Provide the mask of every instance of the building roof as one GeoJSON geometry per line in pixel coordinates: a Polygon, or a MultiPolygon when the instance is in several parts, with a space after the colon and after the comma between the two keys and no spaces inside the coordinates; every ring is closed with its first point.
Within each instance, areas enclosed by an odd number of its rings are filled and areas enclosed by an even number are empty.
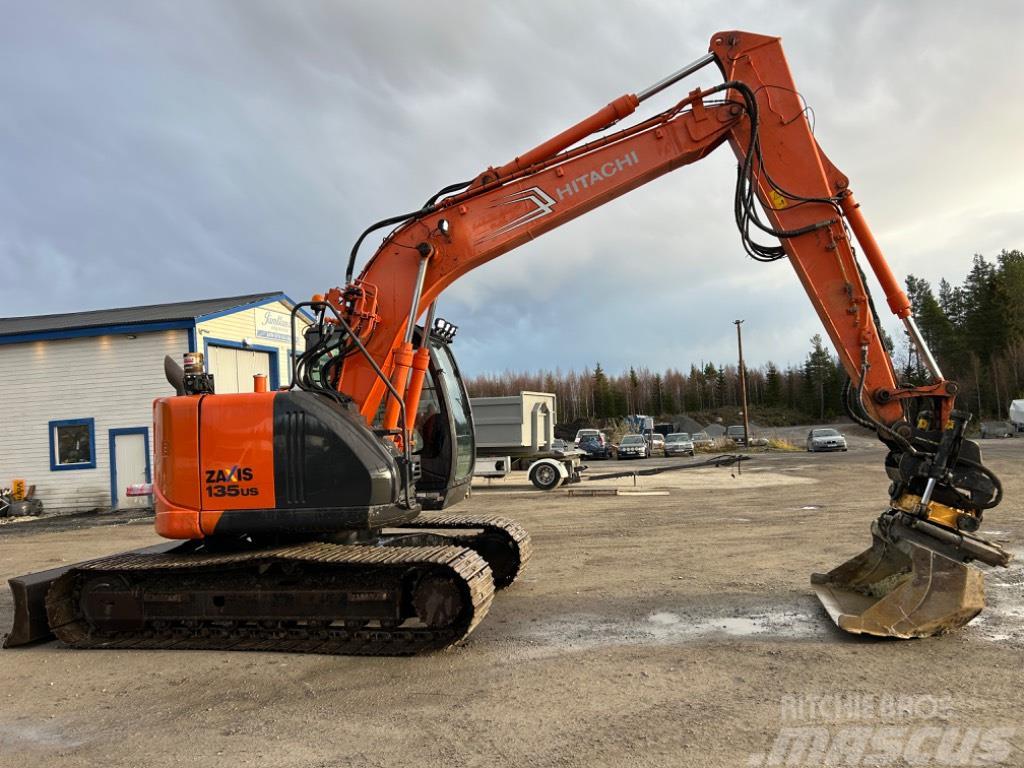
{"type": "Polygon", "coordinates": [[[0,344],[37,339],[60,338],[81,335],[98,335],[105,332],[109,333],[128,332],[132,330],[162,330],[194,326],[196,322],[278,300],[294,304],[282,291],[170,303],[46,315],[0,318],[0,344]]]}

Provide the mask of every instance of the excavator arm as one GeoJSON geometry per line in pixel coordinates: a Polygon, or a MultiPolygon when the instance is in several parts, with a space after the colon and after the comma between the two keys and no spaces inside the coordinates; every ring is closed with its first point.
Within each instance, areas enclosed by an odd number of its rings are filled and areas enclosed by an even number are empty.
{"type": "Polygon", "coordinates": [[[957,386],[945,380],[914,323],[909,302],[867,224],[846,178],[817,144],[778,38],[732,31],[712,36],[709,54],[638,94],[626,94],[574,126],[500,167],[488,169],[469,183],[446,188],[417,212],[383,221],[395,226],[357,278],[351,279],[360,240],[350,259],[347,286],[316,298],[313,304],[347,319],[344,327],[359,340],[332,371],[332,386],[352,400],[367,421],[379,425],[400,444],[409,443],[426,365],[426,340],[414,350],[412,330],[421,316],[433,317],[433,305],[446,287],[474,268],[671,171],[701,159],[727,142],[739,162],[734,207],[742,245],[759,262],[788,258],[839,355],[850,380],[845,397],[849,416],[877,433],[890,450],[885,466],[892,481],[890,506],[873,526],[874,546],[856,559],[813,580],[820,598],[839,625],[851,631],[900,636],[930,634],[970,620],[983,606],[981,574],[964,565],[972,560],[1005,566],[1009,555],[975,535],[983,511],[1000,501],[999,480],[982,465],[978,446],[962,438],[968,415],[954,409],[957,386]],[[882,287],[888,309],[901,320],[933,377],[927,386],[903,386],[898,381],[858,256],[859,249],[882,287]],[[666,110],[630,127],[599,135],[633,112],[641,102],[712,62],[719,67],[725,82],[693,92],[666,110]],[[778,246],[759,242],[775,238],[778,246]]]}

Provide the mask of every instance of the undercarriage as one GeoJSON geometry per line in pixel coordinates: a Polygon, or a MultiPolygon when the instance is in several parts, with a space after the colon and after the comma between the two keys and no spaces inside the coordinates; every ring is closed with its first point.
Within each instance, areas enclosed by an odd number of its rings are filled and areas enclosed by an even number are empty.
{"type": "Polygon", "coordinates": [[[413,524],[377,532],[366,543],[346,544],[318,541],[217,551],[208,544],[187,542],[162,551],[129,552],[74,565],[31,589],[15,589],[17,623],[6,644],[15,645],[40,639],[38,627],[46,627],[73,648],[155,648],[249,650],[369,655],[408,655],[446,648],[466,637],[487,613],[495,591],[513,584],[531,554],[529,537],[519,525],[496,516],[422,515],[413,524]]]}

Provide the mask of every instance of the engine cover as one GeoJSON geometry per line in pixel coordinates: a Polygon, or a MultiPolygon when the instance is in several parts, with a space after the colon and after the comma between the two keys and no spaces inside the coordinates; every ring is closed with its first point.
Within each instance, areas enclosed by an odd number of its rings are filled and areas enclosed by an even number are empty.
{"type": "Polygon", "coordinates": [[[417,512],[400,506],[400,473],[390,446],[367,427],[361,416],[328,397],[305,391],[276,392],[168,397],[154,403],[156,462],[154,490],[158,533],[169,538],[201,538],[218,535],[320,533],[372,529],[413,519],[417,512]]]}

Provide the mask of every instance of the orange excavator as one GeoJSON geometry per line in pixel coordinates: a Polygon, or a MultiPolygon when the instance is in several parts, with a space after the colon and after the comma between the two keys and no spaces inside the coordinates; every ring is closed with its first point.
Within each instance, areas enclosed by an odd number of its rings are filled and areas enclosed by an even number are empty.
{"type": "Polygon", "coordinates": [[[733,207],[743,249],[757,261],[789,259],[850,376],[844,397],[849,418],[875,432],[888,449],[889,503],[873,523],[871,548],[828,573],[812,575],[812,586],[835,623],[848,632],[905,638],[932,635],[966,624],[984,608],[983,577],[969,562],[1006,566],[1010,555],[977,535],[983,512],[1001,501],[1001,484],[963,433],[970,415],[954,409],[957,386],[944,378],[914,322],[909,300],[886,262],[845,177],[818,147],[778,38],[730,30],[712,36],[708,54],[641,92],[621,96],[594,114],[512,161],[437,192],[421,208],[377,222],[360,235],[349,257],[346,283],[294,308],[314,316],[297,347],[289,388],[219,395],[194,353],[165,367],[176,394],[154,402],[156,530],[170,543],[12,580],[17,615],[9,646],[54,634],[72,647],[253,649],[327,653],[410,654],[449,646],[467,635],[486,614],[495,590],[512,585],[531,554],[528,534],[510,519],[445,512],[468,493],[474,456],[472,413],[451,349],[457,328],[434,315],[442,291],[468,271],[728,143],[739,161],[733,207]],[[902,322],[931,375],[931,383],[915,387],[898,381],[854,244],[882,286],[888,307],[902,322]],[[717,65],[725,81],[694,91],[656,115],[621,129],[618,124],[648,99],[709,65],[717,65]],[[357,277],[355,271],[360,245],[372,232],[391,229],[357,277]]]}

